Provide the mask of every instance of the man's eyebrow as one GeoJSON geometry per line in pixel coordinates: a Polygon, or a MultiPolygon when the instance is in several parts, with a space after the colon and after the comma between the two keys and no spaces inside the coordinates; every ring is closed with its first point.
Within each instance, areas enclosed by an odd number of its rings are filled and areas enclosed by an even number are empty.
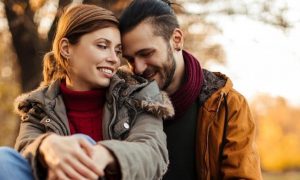
{"type": "Polygon", "coordinates": [[[144,48],[146,49],[142,49],[136,52],[135,55],[138,55],[145,52],[154,51],[154,49],[150,48],[144,48]]]}

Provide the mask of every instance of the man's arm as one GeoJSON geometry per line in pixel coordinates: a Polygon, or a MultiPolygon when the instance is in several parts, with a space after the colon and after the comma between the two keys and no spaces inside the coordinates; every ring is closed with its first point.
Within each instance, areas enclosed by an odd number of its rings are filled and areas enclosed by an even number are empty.
{"type": "Polygon", "coordinates": [[[245,98],[240,94],[234,90],[229,92],[227,96],[228,116],[228,121],[226,133],[226,142],[223,149],[221,167],[221,174],[224,179],[262,179],[260,165],[260,161],[258,151],[256,147],[255,140],[256,129],[254,120],[251,114],[249,106],[245,98]]]}

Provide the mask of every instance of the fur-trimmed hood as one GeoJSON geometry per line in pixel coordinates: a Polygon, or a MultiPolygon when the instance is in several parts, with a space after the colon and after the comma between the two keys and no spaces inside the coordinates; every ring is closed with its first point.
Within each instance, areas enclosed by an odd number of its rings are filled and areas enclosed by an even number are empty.
{"type": "Polygon", "coordinates": [[[175,112],[172,104],[166,92],[160,91],[159,87],[155,81],[150,82],[143,78],[121,68],[113,78],[111,82],[110,88],[107,99],[109,101],[111,97],[111,93],[115,95],[128,97],[128,96],[132,97],[132,101],[133,101],[136,107],[140,109],[155,115],[156,116],[165,119],[169,118],[173,116],[175,112]]]}
{"type": "MultiPolygon", "coordinates": [[[[117,98],[126,99],[130,98],[130,101],[134,103],[137,108],[152,114],[158,117],[165,119],[172,117],[174,114],[174,110],[171,102],[169,98],[165,92],[161,92],[155,81],[149,82],[145,79],[139,76],[137,76],[125,69],[120,69],[113,77],[109,88],[107,92],[107,100],[108,102],[112,101],[112,96],[120,96],[117,98]]],[[[59,87],[60,81],[56,81],[48,86],[42,87],[37,88],[37,89],[27,93],[25,93],[16,98],[14,105],[15,111],[18,115],[22,116],[27,113],[34,105],[42,107],[45,106],[47,99],[51,100],[57,97],[60,93],[59,87]]]]}
{"type": "Polygon", "coordinates": [[[48,86],[47,87],[40,87],[32,91],[25,93],[22,94],[17,97],[14,102],[14,111],[17,115],[22,116],[23,116],[28,113],[33,106],[37,106],[42,108],[43,105],[44,107],[45,101],[44,93],[45,93],[48,86]]]}

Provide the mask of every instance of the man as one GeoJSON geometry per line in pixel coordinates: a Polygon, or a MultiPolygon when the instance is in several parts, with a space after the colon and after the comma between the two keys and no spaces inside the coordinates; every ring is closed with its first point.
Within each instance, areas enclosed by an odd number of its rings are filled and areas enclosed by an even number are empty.
{"type": "Polygon", "coordinates": [[[169,1],[155,0],[134,0],[124,11],[120,19],[120,27],[122,35],[122,43],[124,56],[132,66],[135,73],[150,80],[156,80],[160,88],[168,93],[175,108],[175,117],[164,121],[164,130],[167,135],[167,139],[170,161],[169,169],[164,178],[173,180],[204,179],[261,179],[261,175],[259,157],[255,145],[255,125],[245,98],[235,90],[229,78],[220,73],[213,73],[201,68],[199,61],[189,53],[183,50],[184,38],[176,17],[169,1]]]}

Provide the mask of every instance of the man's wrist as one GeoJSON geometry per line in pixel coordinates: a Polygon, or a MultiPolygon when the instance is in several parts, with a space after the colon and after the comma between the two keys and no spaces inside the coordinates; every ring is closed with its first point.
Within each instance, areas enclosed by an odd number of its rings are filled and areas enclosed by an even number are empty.
{"type": "Polygon", "coordinates": [[[106,176],[114,176],[122,174],[120,172],[120,167],[117,159],[113,153],[114,152],[112,152],[104,146],[100,144],[97,144],[101,149],[102,147],[105,152],[107,159],[107,166],[105,168],[105,172],[106,176]]]}

